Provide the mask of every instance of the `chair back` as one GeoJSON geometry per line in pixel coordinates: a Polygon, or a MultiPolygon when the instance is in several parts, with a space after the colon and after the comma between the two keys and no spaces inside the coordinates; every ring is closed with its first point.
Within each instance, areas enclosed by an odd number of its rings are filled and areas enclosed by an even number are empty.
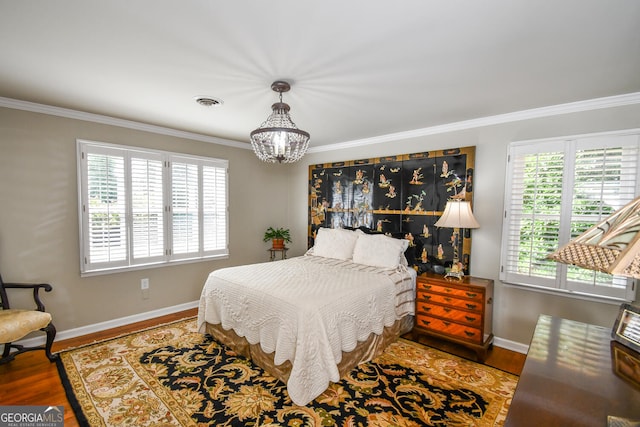
{"type": "Polygon", "coordinates": [[[5,287],[4,288],[4,283],[2,279],[2,276],[0,274],[0,309],[8,309],[10,308],[8,298],[5,287]]]}

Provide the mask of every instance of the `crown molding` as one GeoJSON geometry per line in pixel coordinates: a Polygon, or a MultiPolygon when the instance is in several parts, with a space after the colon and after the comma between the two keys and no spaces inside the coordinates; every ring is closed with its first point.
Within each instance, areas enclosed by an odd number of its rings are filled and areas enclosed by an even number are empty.
{"type": "Polygon", "coordinates": [[[309,153],[323,152],[349,148],[360,147],[376,144],[450,132],[533,119],[586,111],[624,106],[636,104],[640,104],[640,92],[626,94],[550,106],[491,116],[413,130],[356,140],[310,148],[309,153]]]}
{"type": "MultiPolygon", "coordinates": [[[[384,135],[309,148],[308,153],[323,152],[364,146],[419,137],[513,122],[573,113],[600,109],[617,107],[636,104],[640,104],[640,92],[626,94],[531,109],[423,128],[384,135]]],[[[246,143],[153,125],[91,113],[8,98],[0,97],[0,107],[4,107],[115,126],[181,138],[245,149],[252,149],[251,145],[246,143]]]]}
{"type": "Polygon", "coordinates": [[[68,118],[97,123],[153,133],[204,142],[245,149],[251,149],[251,145],[246,143],[190,132],[154,125],[97,114],[25,101],[2,97],[0,97],[0,107],[4,107],[68,118]]]}

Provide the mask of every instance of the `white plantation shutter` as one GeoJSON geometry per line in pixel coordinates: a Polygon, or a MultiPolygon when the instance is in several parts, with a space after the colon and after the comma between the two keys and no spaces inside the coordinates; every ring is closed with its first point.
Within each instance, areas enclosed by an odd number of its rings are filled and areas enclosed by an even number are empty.
{"type": "MultiPolygon", "coordinates": [[[[571,225],[568,241],[581,234],[635,198],[638,181],[638,161],[639,157],[638,136],[627,136],[610,140],[595,138],[577,142],[576,146],[572,206],[570,221],[571,225]]],[[[568,265],[562,267],[567,270],[567,288],[579,292],[601,294],[607,296],[624,298],[628,285],[628,279],[568,265]]]]}
{"type": "Polygon", "coordinates": [[[100,150],[99,152],[87,154],[85,161],[86,169],[89,175],[86,184],[86,200],[82,207],[81,215],[86,225],[86,231],[83,244],[89,249],[83,260],[84,264],[97,267],[108,265],[126,265],[128,252],[127,241],[126,209],[125,160],[122,152],[115,150],[100,150]]]}
{"type": "Polygon", "coordinates": [[[164,230],[163,162],[160,155],[143,157],[135,157],[131,159],[132,225],[133,259],[145,259],[149,261],[162,259],[165,253],[164,230]]]}
{"type": "Polygon", "coordinates": [[[227,205],[226,195],[227,191],[227,177],[226,170],[218,166],[204,166],[203,169],[203,233],[204,239],[203,246],[206,253],[216,254],[226,250],[227,244],[227,233],[228,221],[226,213],[227,205]]]}
{"type": "Polygon", "coordinates": [[[187,255],[196,254],[200,251],[199,224],[199,193],[200,185],[198,165],[174,161],[171,166],[172,176],[172,216],[173,250],[173,255],[187,255]]]}
{"type": "Polygon", "coordinates": [[[546,260],[546,255],[557,247],[560,228],[560,214],[562,187],[562,175],[564,160],[564,153],[557,150],[557,144],[537,145],[532,151],[525,147],[514,147],[510,154],[510,166],[513,170],[510,188],[511,195],[505,203],[509,203],[503,236],[503,271],[506,281],[518,283],[522,281],[530,281],[535,285],[554,286],[557,262],[546,260]]]}
{"type": "Polygon", "coordinates": [[[172,215],[173,251],[173,256],[177,258],[186,258],[196,256],[216,255],[227,251],[227,173],[225,167],[212,161],[204,162],[197,159],[173,156],[171,160],[172,215]]]}
{"type": "Polygon", "coordinates": [[[555,262],[546,258],[552,252],[632,200],[638,192],[638,163],[640,158],[639,135],[609,134],[562,140],[530,141],[515,143],[510,145],[503,229],[501,280],[510,283],[594,296],[628,300],[635,295],[631,280],[555,262]]]}
{"type": "Polygon", "coordinates": [[[78,141],[81,245],[81,270],[82,274],[202,258],[228,256],[227,173],[228,161],[84,141],[78,141]]]}

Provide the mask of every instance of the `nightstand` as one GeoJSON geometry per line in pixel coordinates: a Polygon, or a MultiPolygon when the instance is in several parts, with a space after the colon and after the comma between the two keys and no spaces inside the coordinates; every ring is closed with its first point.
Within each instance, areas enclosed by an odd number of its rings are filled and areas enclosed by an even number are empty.
{"type": "Polygon", "coordinates": [[[441,276],[430,273],[419,274],[416,281],[416,307],[415,324],[411,335],[417,340],[422,334],[450,341],[472,349],[476,354],[479,361],[484,362],[487,351],[493,341],[492,325],[493,291],[494,284],[493,280],[466,276],[461,280],[448,280],[441,276]]]}

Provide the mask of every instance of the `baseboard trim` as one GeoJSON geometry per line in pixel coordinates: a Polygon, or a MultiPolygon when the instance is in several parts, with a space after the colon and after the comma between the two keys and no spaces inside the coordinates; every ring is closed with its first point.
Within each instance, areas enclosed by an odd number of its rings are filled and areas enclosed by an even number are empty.
{"type": "MultiPolygon", "coordinates": [[[[85,335],[91,334],[141,321],[143,321],[170,314],[198,307],[199,301],[190,302],[137,314],[97,323],[67,330],[58,332],[55,341],[59,341],[85,335]]],[[[17,342],[16,344],[21,344],[27,346],[36,346],[45,344],[45,336],[31,338],[17,342]]]]}
{"type": "Polygon", "coordinates": [[[524,354],[528,353],[529,346],[525,344],[504,339],[498,337],[494,337],[494,345],[509,350],[517,352],[524,354]]]}
{"type": "MultiPolygon", "coordinates": [[[[85,326],[58,332],[55,341],[63,340],[91,334],[141,321],[143,321],[186,310],[199,307],[199,300],[146,312],[85,326]]],[[[509,350],[525,354],[528,352],[528,345],[504,339],[498,337],[494,337],[494,345],[509,350]]],[[[28,346],[32,346],[43,345],[45,342],[45,336],[26,339],[16,343],[28,346]]]]}

